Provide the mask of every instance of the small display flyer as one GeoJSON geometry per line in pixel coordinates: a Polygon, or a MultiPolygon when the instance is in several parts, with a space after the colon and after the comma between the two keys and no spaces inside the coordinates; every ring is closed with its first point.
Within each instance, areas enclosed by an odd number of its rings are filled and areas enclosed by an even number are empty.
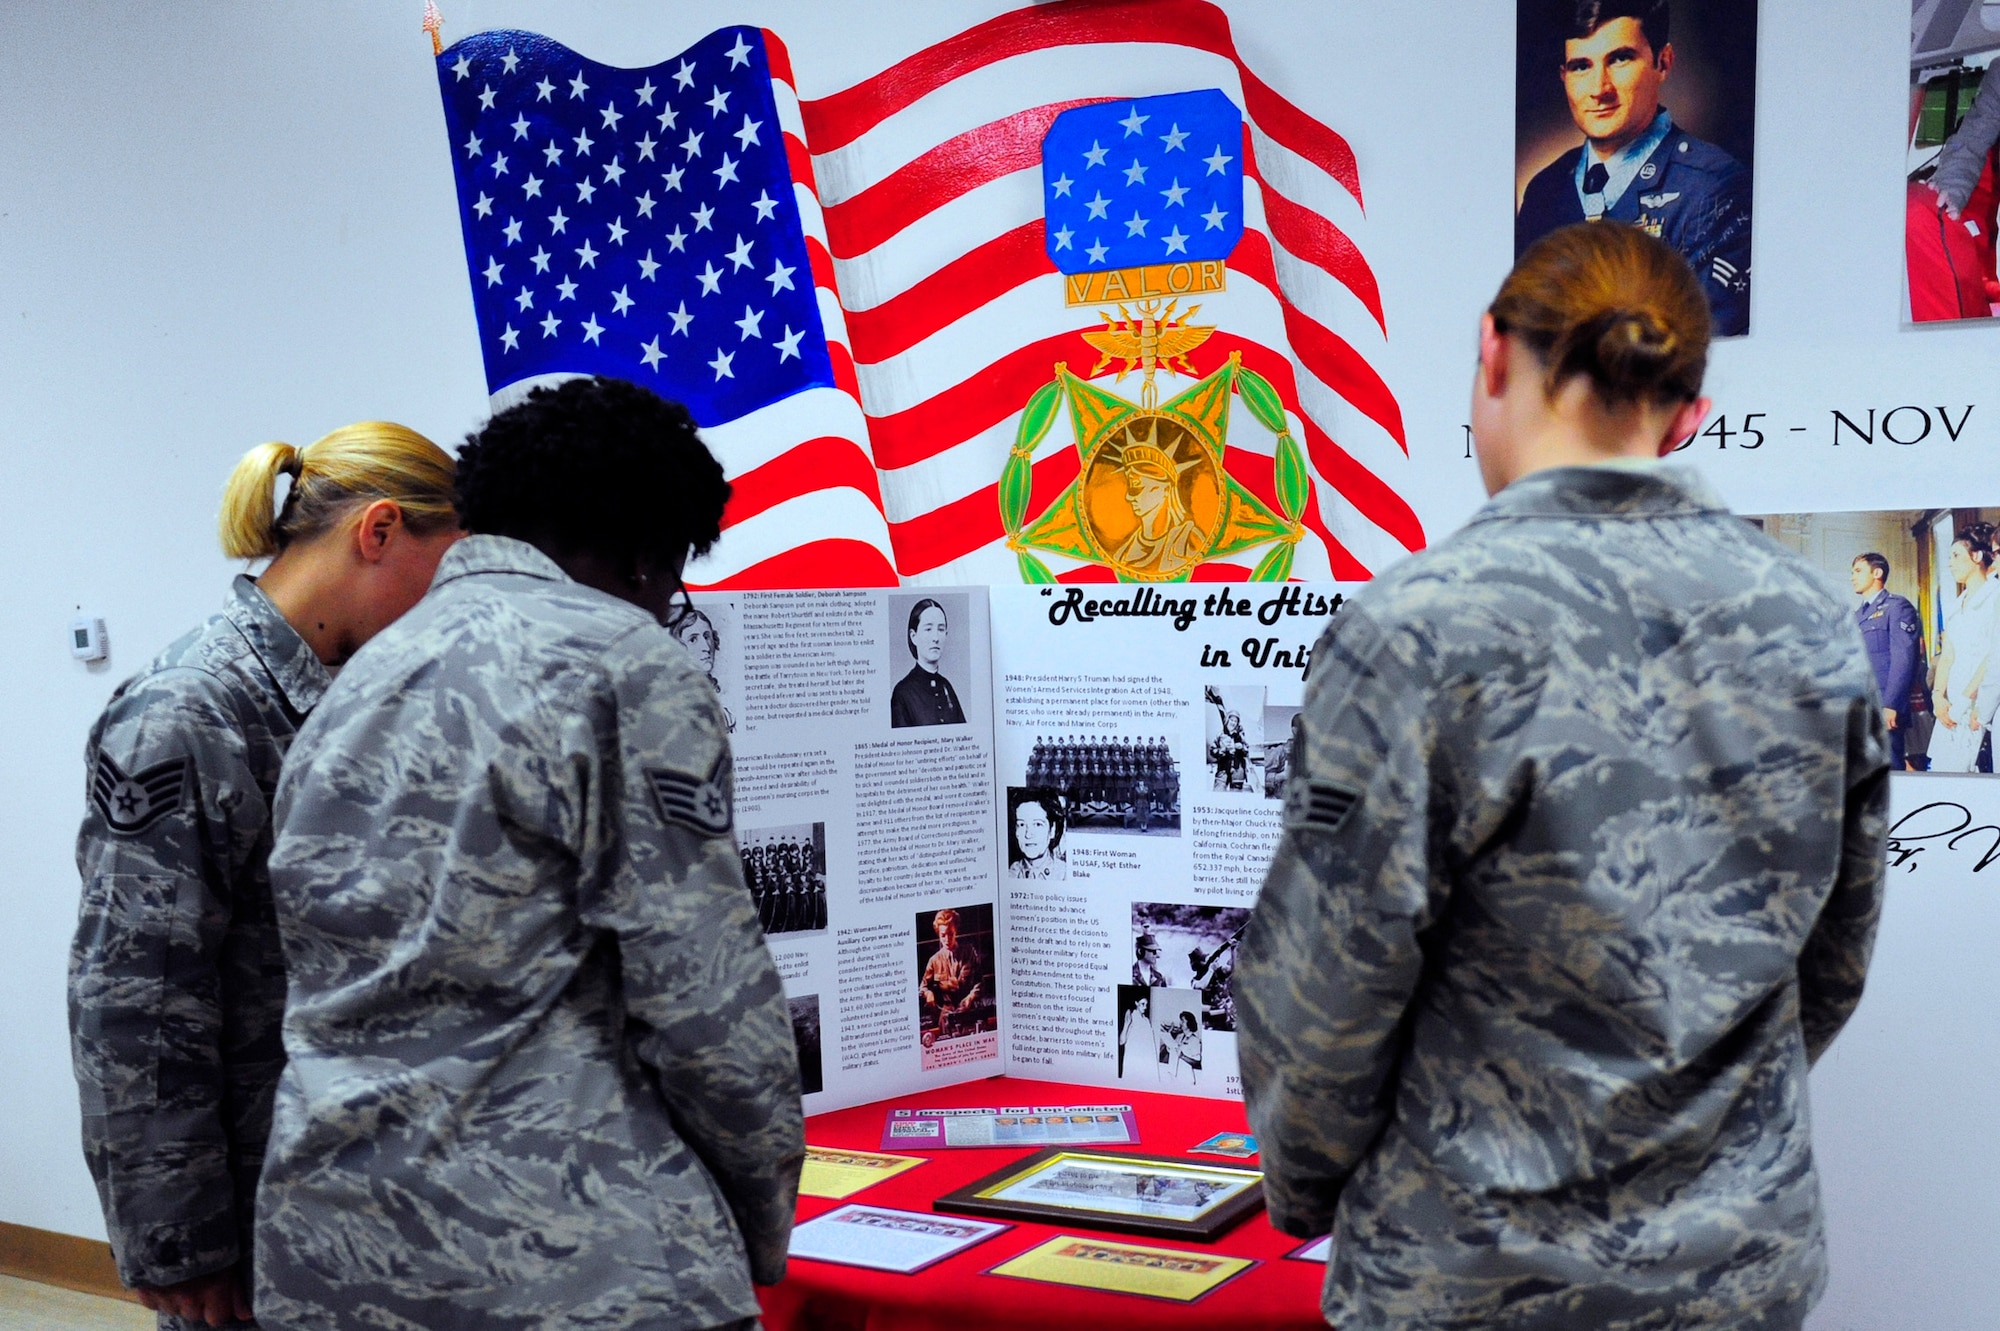
{"type": "Polygon", "coordinates": [[[804,1195],[840,1200],[925,1163],[923,1158],[847,1150],[809,1145],[800,1183],[800,1192],[804,1195]]]}
{"type": "Polygon", "coordinates": [[[991,1269],[990,1274],[1186,1303],[1193,1303],[1257,1264],[1254,1259],[1220,1256],[1074,1236],[1058,1236],[991,1269]]]}
{"type": "Polygon", "coordinates": [[[1079,1106],[925,1109],[895,1108],[888,1113],[881,1144],[883,1148],[934,1149],[957,1147],[998,1147],[1085,1144],[1136,1144],[1140,1141],[1131,1105],[1089,1105],[1079,1106]]]}
{"type": "Polygon", "coordinates": [[[1190,1154],[1207,1154],[1239,1159],[1254,1158],[1259,1152],[1258,1138],[1247,1133],[1225,1132],[1216,1134],[1189,1148],[1190,1154]]]}
{"type": "Polygon", "coordinates": [[[1006,1224],[849,1204],[794,1228],[788,1250],[791,1257],[911,1275],[1012,1228],[1006,1224]]]}
{"type": "Polygon", "coordinates": [[[1325,1263],[1330,1260],[1333,1239],[1331,1235],[1325,1235],[1306,1243],[1286,1254],[1289,1259],[1317,1263],[1325,1263]]]}

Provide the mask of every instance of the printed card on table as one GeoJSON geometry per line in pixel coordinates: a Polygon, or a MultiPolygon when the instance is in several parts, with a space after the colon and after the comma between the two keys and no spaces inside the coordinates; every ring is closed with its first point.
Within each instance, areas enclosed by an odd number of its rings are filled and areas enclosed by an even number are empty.
{"type": "Polygon", "coordinates": [[[1139,1140],[1135,1116],[1130,1104],[1027,1107],[920,1109],[896,1108],[888,1112],[881,1144],[883,1148],[934,1149],[959,1147],[1040,1146],[1063,1144],[1137,1144],[1139,1140]]]}
{"type": "Polygon", "coordinates": [[[794,1228],[788,1253],[793,1257],[911,1275],[1010,1229],[1010,1225],[850,1204],[794,1228]]]}
{"type": "Polygon", "coordinates": [[[1225,1132],[1216,1134],[1189,1148],[1190,1153],[1215,1155],[1230,1158],[1245,1159],[1255,1157],[1259,1152],[1258,1138],[1246,1133],[1225,1132]]]}
{"type": "Polygon", "coordinates": [[[843,1199],[924,1163],[923,1158],[836,1149],[809,1145],[800,1185],[801,1195],[838,1199],[843,1199]]]}
{"type": "Polygon", "coordinates": [[[1254,1260],[1065,1235],[1057,1237],[991,1269],[991,1274],[1187,1303],[1195,1302],[1258,1263],[1254,1260]]]}
{"type": "Polygon", "coordinates": [[[1285,1255],[1289,1259],[1310,1262],[1325,1263],[1330,1261],[1333,1240],[1331,1235],[1325,1235],[1303,1244],[1285,1255]]]}

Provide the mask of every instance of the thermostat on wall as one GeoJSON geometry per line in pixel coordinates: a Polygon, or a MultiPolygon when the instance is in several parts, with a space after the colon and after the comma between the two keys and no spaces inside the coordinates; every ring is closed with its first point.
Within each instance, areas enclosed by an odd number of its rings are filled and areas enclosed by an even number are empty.
{"type": "Polygon", "coordinates": [[[104,619],[96,616],[81,615],[70,622],[70,649],[75,658],[88,662],[103,660],[108,656],[107,636],[104,619]]]}

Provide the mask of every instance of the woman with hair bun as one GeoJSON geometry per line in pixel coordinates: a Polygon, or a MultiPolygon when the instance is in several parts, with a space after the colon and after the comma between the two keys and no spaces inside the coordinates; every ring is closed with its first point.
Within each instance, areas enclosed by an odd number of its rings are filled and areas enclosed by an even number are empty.
{"type": "Polygon", "coordinates": [[[86,808],[76,851],[84,889],[68,978],[73,1052],[82,1101],[84,1143],[122,1279],[167,1328],[247,1324],[253,1203],[283,1057],[279,1025],[287,985],[268,881],[272,801],[283,757],[338,666],[421,597],[459,526],[452,506],[453,459],[420,434],[387,422],[359,422],[302,448],[271,442],[250,450],[228,478],[218,527],[228,557],[271,560],[258,577],[238,576],[222,612],[171,645],[114,693],[88,739],[86,808]]]}
{"type": "Polygon", "coordinates": [[[1689,468],[1660,461],[1700,426],[1709,316],[1697,279],[1678,253],[1634,227],[1583,224],[1553,233],[1526,252],[1482,320],[1472,398],[1475,443],[1491,502],[1452,538],[1392,569],[1343,607],[1316,649],[1285,792],[1282,838],[1244,936],[1234,980],[1242,1075],[1273,1223],[1298,1236],[1335,1235],[1322,1306],[1342,1331],[1486,1327],[1520,1331],[1796,1331],[1826,1283],[1824,1228],[1807,1115],[1807,1072],[1858,1004],[1881,903],[1889,753],[1875,680],[1850,614],[1811,567],[1732,515],[1689,468]]]}
{"type": "Polygon", "coordinates": [[[926,597],[916,602],[909,612],[905,644],[916,665],[893,688],[891,700],[891,726],[896,728],[963,724],[966,718],[951,682],[941,671],[941,659],[950,628],[946,611],[938,600],[926,597]]]}
{"type": "Polygon", "coordinates": [[[1952,581],[1962,587],[1945,609],[1943,644],[1937,665],[1934,710],[1936,721],[1928,752],[1931,772],[1975,772],[2000,685],[1987,689],[1984,684],[2000,625],[2000,579],[1992,576],[1994,526],[1977,521],[1960,530],[1948,552],[1947,567],[1952,581]]]}

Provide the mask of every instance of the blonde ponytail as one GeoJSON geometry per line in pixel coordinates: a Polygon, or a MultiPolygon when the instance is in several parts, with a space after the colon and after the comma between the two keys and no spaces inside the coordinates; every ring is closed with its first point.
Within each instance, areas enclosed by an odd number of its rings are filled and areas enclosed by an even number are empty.
{"type": "Polygon", "coordinates": [[[226,482],[219,522],[219,535],[225,555],[233,559],[253,559],[274,556],[280,548],[277,528],[279,515],[275,501],[275,488],[279,475],[300,476],[302,462],[300,450],[285,442],[271,442],[254,447],[239,461],[226,482]]]}
{"type": "Polygon", "coordinates": [[[421,536],[457,526],[453,501],[455,460],[431,441],[404,426],[388,422],[364,421],[338,429],[300,450],[284,443],[268,443],[251,450],[237,465],[226,483],[219,525],[222,548],[229,558],[250,559],[275,556],[293,543],[314,538],[335,527],[370,502],[386,498],[399,504],[406,527],[421,536]],[[275,504],[275,485],[281,473],[295,478],[282,509],[275,504]]]}

